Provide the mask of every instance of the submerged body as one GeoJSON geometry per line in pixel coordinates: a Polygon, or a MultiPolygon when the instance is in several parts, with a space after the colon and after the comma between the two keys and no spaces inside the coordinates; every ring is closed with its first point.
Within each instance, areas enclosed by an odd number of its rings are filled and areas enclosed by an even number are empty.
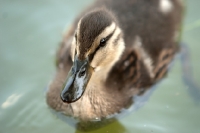
{"type": "Polygon", "coordinates": [[[87,121],[104,118],[107,116],[120,112],[123,108],[127,108],[132,102],[132,96],[141,95],[154,84],[164,77],[167,72],[168,66],[178,49],[178,40],[182,14],[182,5],[181,0],[100,0],[97,1],[85,11],[75,20],[70,30],[66,32],[61,45],[57,53],[57,72],[54,79],[51,83],[47,95],[47,102],[50,107],[68,116],[72,116],[83,121],[87,121]]]}

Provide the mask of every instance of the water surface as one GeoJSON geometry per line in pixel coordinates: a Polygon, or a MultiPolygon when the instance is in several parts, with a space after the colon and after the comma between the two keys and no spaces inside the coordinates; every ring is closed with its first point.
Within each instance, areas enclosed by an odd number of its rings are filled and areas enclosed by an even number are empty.
{"type": "MultiPolygon", "coordinates": [[[[62,132],[71,133],[80,132],[59,119],[49,111],[47,104],[46,106],[44,91],[49,81],[53,78],[55,71],[55,52],[62,37],[62,33],[63,29],[69,27],[76,15],[93,0],[79,0],[74,1],[66,0],[55,1],[51,0],[37,0],[33,1],[21,0],[14,1],[4,0],[0,0],[0,133],[15,133],[28,132],[26,133],[62,132]]],[[[178,58],[174,64],[167,77],[158,85],[156,90],[145,105],[137,111],[125,117],[120,120],[94,132],[99,133],[159,133],[196,133],[200,131],[200,107],[198,98],[194,98],[192,93],[188,90],[192,89],[183,83],[182,78],[181,64],[178,58]]],[[[196,81],[200,81],[200,47],[199,43],[200,25],[199,7],[200,1],[196,0],[190,0],[186,1],[187,9],[185,20],[183,26],[183,32],[182,39],[188,46],[190,50],[193,72],[193,76],[196,81]]]]}

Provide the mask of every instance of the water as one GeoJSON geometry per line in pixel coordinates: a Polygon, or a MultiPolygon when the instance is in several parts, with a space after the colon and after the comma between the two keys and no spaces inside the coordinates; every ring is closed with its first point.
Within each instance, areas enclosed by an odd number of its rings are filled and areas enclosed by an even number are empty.
{"type": "MultiPolygon", "coordinates": [[[[70,24],[78,13],[92,1],[92,0],[78,0],[74,1],[66,0],[55,1],[51,0],[37,0],[33,1],[21,0],[14,1],[4,0],[0,0],[0,133],[19,133],[23,132],[32,133],[56,132],[77,133],[81,133],[64,122],[51,113],[45,101],[44,91],[49,81],[52,79],[55,72],[55,52],[61,39],[63,29],[70,26],[70,24]]],[[[200,110],[199,97],[194,97],[190,90],[192,89],[183,83],[182,78],[181,64],[179,59],[177,59],[168,75],[157,87],[153,94],[148,101],[143,107],[118,121],[93,132],[98,133],[162,133],[175,133],[179,132],[184,133],[196,133],[200,131],[200,110]]],[[[200,55],[199,51],[200,47],[199,43],[200,25],[199,7],[200,1],[196,0],[188,0],[186,3],[187,7],[187,11],[183,27],[183,32],[182,39],[190,48],[194,81],[200,81],[200,63],[199,59],[200,55]]]]}

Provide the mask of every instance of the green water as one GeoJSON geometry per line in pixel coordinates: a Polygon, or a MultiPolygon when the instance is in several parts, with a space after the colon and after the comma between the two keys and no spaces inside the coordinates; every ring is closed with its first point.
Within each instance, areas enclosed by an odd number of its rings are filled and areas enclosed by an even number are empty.
{"type": "MultiPolygon", "coordinates": [[[[55,1],[51,0],[37,0],[33,1],[23,0],[0,0],[0,133],[45,133],[49,132],[52,133],[56,132],[69,133],[81,133],[53,115],[49,109],[45,102],[45,90],[49,81],[53,78],[55,71],[54,58],[55,60],[55,52],[61,39],[63,28],[68,27],[78,13],[93,0],[78,0],[74,1],[66,0],[55,1]]],[[[158,85],[156,90],[145,105],[137,111],[123,118],[117,122],[111,124],[94,132],[98,133],[196,133],[200,132],[200,106],[198,98],[194,98],[189,92],[189,87],[182,82],[181,61],[177,59],[167,77],[158,85]]],[[[199,43],[200,39],[200,18],[199,14],[200,10],[200,0],[189,0],[186,2],[187,10],[183,27],[183,33],[182,40],[190,47],[193,75],[196,81],[200,81],[200,47],[199,43]]]]}

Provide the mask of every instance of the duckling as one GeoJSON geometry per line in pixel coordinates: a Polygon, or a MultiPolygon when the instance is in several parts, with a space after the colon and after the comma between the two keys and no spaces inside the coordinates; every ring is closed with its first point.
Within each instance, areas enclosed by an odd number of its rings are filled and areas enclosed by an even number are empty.
{"type": "Polygon", "coordinates": [[[121,110],[130,106],[130,103],[134,103],[131,97],[141,95],[153,85],[159,81],[166,75],[169,65],[179,48],[179,32],[181,24],[183,6],[181,0],[97,0],[88,8],[76,18],[72,26],[65,34],[60,47],[57,53],[56,60],[57,72],[47,91],[46,100],[48,105],[55,110],[63,113],[63,114],[77,118],[83,121],[89,121],[97,119],[102,119],[113,114],[120,113],[121,110]]]}

